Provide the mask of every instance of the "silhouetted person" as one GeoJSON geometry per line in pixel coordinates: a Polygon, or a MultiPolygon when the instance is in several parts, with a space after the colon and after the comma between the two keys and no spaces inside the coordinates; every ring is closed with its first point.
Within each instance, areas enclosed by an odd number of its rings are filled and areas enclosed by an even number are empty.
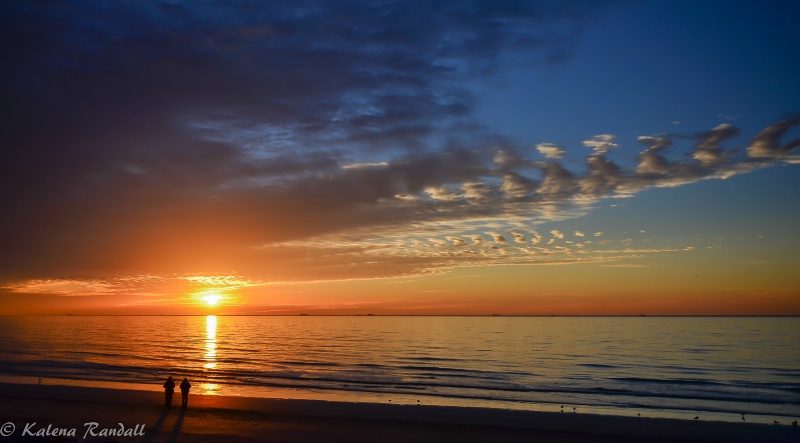
{"type": "Polygon", "coordinates": [[[174,393],[175,383],[170,375],[163,385],[165,392],[165,403],[164,408],[171,408],[172,402],[172,398],[174,393]]]}
{"type": "Polygon", "coordinates": [[[184,378],[180,385],[181,394],[182,398],[182,408],[187,408],[188,404],[188,396],[191,385],[188,381],[188,379],[184,378]]]}

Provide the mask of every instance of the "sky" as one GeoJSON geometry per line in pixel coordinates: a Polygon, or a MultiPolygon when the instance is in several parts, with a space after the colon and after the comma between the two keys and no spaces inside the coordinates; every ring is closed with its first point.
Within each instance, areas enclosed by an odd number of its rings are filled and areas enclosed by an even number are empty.
{"type": "Polygon", "coordinates": [[[800,315],[800,70],[799,3],[792,1],[327,1],[226,1],[1,2],[0,19],[4,70],[0,71],[0,314],[204,314],[727,315],[800,315]]]}

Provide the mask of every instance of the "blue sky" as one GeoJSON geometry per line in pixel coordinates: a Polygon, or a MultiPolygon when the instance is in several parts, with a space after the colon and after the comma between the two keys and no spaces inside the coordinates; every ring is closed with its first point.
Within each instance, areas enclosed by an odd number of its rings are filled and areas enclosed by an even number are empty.
{"type": "Polygon", "coordinates": [[[389,313],[472,313],[494,308],[506,312],[636,313],[646,308],[658,313],[800,313],[797,248],[800,113],[798,4],[790,1],[492,2],[471,1],[301,2],[77,2],[4,4],[0,18],[9,70],[4,74],[1,140],[3,146],[0,230],[0,296],[16,312],[156,312],[196,308],[200,296],[214,292],[235,312],[293,313],[300,309],[342,314],[380,308],[389,313]],[[713,311],[729,295],[733,308],[713,311]],[[657,304],[672,293],[675,303],[657,304]]]}

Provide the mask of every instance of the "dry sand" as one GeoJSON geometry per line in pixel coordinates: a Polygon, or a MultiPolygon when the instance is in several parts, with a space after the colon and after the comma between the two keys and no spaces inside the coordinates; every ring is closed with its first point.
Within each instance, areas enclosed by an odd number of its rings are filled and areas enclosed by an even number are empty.
{"type": "Polygon", "coordinates": [[[412,443],[439,442],[731,442],[800,442],[800,429],[792,426],[663,419],[454,407],[353,403],[321,401],[191,395],[189,410],[180,409],[180,394],[176,393],[173,409],[163,409],[163,392],[48,385],[0,384],[0,433],[15,429],[11,436],[0,436],[0,442],[154,442],[368,442],[412,443]],[[102,429],[120,430],[119,422],[130,435],[116,436],[102,429]],[[87,433],[87,422],[98,422],[93,435],[87,433]],[[73,436],[53,436],[58,431],[69,434],[72,429],[73,436]]]}

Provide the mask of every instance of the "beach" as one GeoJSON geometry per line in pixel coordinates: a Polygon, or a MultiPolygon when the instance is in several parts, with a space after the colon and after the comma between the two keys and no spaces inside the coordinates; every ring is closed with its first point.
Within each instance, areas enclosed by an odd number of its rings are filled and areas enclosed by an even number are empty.
{"type": "Polygon", "coordinates": [[[567,412],[539,412],[481,408],[356,403],[310,400],[255,398],[232,396],[190,395],[189,409],[181,410],[179,394],[174,398],[172,409],[163,409],[163,392],[39,384],[0,384],[0,419],[3,442],[68,441],[117,442],[277,442],[507,442],[785,442],[800,441],[800,429],[792,426],[636,417],[607,416],[567,412]]]}

